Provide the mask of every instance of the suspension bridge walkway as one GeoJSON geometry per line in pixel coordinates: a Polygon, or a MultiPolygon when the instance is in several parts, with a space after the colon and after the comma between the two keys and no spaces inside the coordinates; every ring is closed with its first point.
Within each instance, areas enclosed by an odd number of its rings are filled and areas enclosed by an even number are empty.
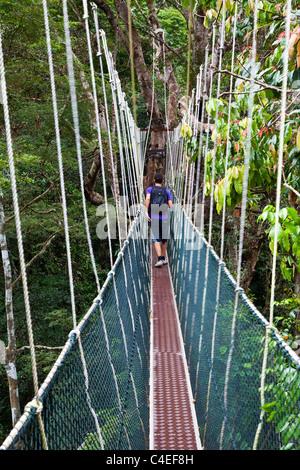
{"type": "MultiPolygon", "coordinates": [[[[0,447],[2,451],[20,449],[29,450],[197,450],[300,449],[300,361],[272,325],[261,315],[239,286],[241,264],[235,281],[224,264],[222,245],[220,256],[212,248],[212,209],[210,213],[208,236],[203,235],[203,209],[200,213],[200,225],[196,223],[196,207],[191,210],[195,194],[193,182],[199,183],[199,159],[188,163],[185,175],[182,170],[185,156],[184,141],[181,131],[183,124],[190,124],[196,137],[202,139],[203,125],[199,134],[194,118],[199,115],[199,96],[203,74],[198,77],[197,86],[184,119],[174,131],[168,133],[166,180],[172,194],[174,206],[170,214],[170,238],[168,244],[168,263],[159,269],[155,267],[156,258],[149,237],[142,187],[146,141],[134,121],[126,101],[106,43],[105,32],[99,31],[96,6],[91,5],[98,45],[99,71],[103,74],[102,50],[109,79],[109,89],[103,88],[107,117],[110,123],[106,93],[110,93],[118,134],[121,175],[125,188],[137,188],[137,192],[126,195],[135,203],[135,216],[127,230],[125,243],[120,237],[120,252],[114,261],[109,236],[108,241],[111,263],[111,270],[104,284],[100,286],[87,220],[86,231],[97,294],[89,310],[80,322],[76,323],[76,308],[72,302],[73,328],[61,353],[43,384],[38,385],[34,344],[16,184],[2,48],[0,40],[0,72],[8,151],[28,328],[33,366],[34,398],[25,408],[24,413],[0,447]]],[[[63,204],[71,300],[73,296],[72,262],[68,236],[68,220],[52,58],[47,2],[43,0],[47,44],[63,204]]],[[[80,177],[82,181],[79,125],[72,50],[69,32],[67,2],[63,0],[67,61],[80,177]]],[[[84,0],[86,28],[95,106],[95,117],[99,116],[94,67],[89,30],[89,10],[84,0]]],[[[104,191],[106,187],[100,126],[97,122],[104,191]]],[[[242,207],[240,247],[241,254],[245,201],[242,207]]],[[[84,190],[82,186],[82,204],[85,212],[84,190]]],[[[107,214],[108,231],[111,222],[107,214]]],[[[203,156],[206,162],[207,149],[203,156]]]]}

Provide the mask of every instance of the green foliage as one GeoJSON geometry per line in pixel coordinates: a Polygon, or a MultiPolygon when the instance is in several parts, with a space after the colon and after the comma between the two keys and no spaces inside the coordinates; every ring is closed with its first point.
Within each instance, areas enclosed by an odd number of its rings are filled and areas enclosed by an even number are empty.
{"type": "MultiPolygon", "coordinates": [[[[15,0],[0,2],[0,11],[4,56],[18,195],[21,215],[21,223],[26,264],[36,258],[27,271],[35,344],[55,348],[63,346],[73,325],[68,274],[56,144],[42,4],[39,0],[28,0],[22,4],[15,0]],[[47,241],[51,240],[45,251],[41,252],[47,241]]],[[[82,207],[82,199],[75,142],[66,63],[61,0],[49,0],[48,4],[62,148],[74,284],[77,322],[84,316],[95,296],[96,286],[86,237],[82,207]]],[[[90,125],[91,107],[79,75],[82,70],[90,80],[85,32],[74,10],[70,7],[71,34],[74,53],[74,62],[82,144],[83,172],[85,176],[90,168],[92,151],[97,147],[95,129],[90,125]]],[[[17,364],[21,409],[34,396],[33,390],[30,354],[28,349],[19,349],[28,346],[28,336],[25,318],[22,285],[20,279],[13,289],[13,300],[16,338],[18,350],[17,364]]],[[[20,269],[7,152],[3,110],[0,105],[0,181],[6,220],[6,234],[12,268],[13,281],[19,277],[20,269]]],[[[100,241],[96,235],[97,217],[96,208],[88,205],[87,209],[91,235],[101,286],[104,282],[110,265],[107,241],[100,241]]],[[[11,415],[5,369],[0,367],[0,411],[1,417],[0,442],[11,429],[11,415]]],[[[38,375],[41,384],[60,353],[60,349],[37,349],[38,375]]],[[[0,290],[1,313],[0,326],[0,337],[7,345],[7,328],[6,324],[3,271],[1,263],[0,290]]],[[[102,85],[97,75],[96,80],[100,98],[102,85]]],[[[101,182],[97,182],[96,190],[103,191],[101,182]]],[[[112,193],[108,187],[108,198],[112,193]]],[[[113,244],[114,253],[118,248],[113,244]]],[[[79,13],[83,5],[78,5],[79,13]]],[[[112,97],[108,94],[109,104],[112,97]]]]}
{"type": "Polygon", "coordinates": [[[275,232],[277,228],[277,236],[280,258],[280,266],[283,277],[289,281],[291,281],[293,276],[300,271],[300,219],[295,208],[289,207],[284,207],[280,209],[278,217],[279,217],[278,223],[276,226],[275,207],[272,205],[267,205],[264,209],[258,220],[262,222],[269,221],[269,227],[267,231],[270,241],[270,248],[273,254],[274,248],[275,232]]]}
{"type": "MultiPolygon", "coordinates": [[[[265,387],[265,392],[276,399],[271,402],[267,402],[262,408],[267,413],[267,421],[276,424],[276,432],[281,438],[281,450],[299,450],[300,446],[300,416],[298,411],[299,393],[299,371],[292,365],[285,364],[276,359],[271,369],[267,369],[266,376],[276,377],[276,382],[273,378],[265,387]]],[[[274,341],[270,343],[270,348],[274,345],[274,341]]]]}

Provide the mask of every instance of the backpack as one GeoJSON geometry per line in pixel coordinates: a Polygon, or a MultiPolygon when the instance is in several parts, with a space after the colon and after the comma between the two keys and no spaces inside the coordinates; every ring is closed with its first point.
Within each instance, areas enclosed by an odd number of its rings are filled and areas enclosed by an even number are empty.
{"type": "MultiPolygon", "coordinates": [[[[168,203],[168,195],[166,189],[162,187],[158,186],[154,186],[152,189],[150,197],[150,211],[153,206],[153,205],[157,207],[157,206],[161,206],[168,203]]],[[[165,210],[159,211],[160,213],[165,212],[166,212],[165,208],[161,208],[165,210]]]]}

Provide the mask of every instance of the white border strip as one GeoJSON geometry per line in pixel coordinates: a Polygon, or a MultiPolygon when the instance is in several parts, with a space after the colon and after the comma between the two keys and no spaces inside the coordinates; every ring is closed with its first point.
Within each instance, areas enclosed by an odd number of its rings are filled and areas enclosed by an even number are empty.
{"type": "Polygon", "coordinates": [[[188,369],[185,351],[181,328],[175,296],[174,288],[170,271],[169,263],[168,268],[171,286],[172,288],[172,294],[173,302],[175,310],[177,323],[179,332],[179,336],[181,347],[185,374],[188,390],[190,405],[193,421],[194,430],[197,444],[197,450],[203,450],[203,448],[200,437],[198,424],[192,390],[188,369]]]}
{"type": "Polygon", "coordinates": [[[150,376],[149,380],[150,392],[150,399],[149,422],[149,450],[154,450],[154,409],[153,404],[154,400],[153,389],[154,380],[153,379],[154,359],[153,344],[153,284],[152,251],[152,242],[153,241],[149,240],[150,248],[150,297],[151,295],[150,303],[151,307],[150,314],[150,376]]]}

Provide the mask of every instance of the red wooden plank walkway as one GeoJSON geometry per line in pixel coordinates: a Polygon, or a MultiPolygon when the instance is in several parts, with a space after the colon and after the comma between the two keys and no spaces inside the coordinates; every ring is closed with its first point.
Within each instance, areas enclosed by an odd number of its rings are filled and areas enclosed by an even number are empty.
{"type": "Polygon", "coordinates": [[[152,364],[150,382],[150,449],[155,450],[200,450],[201,446],[188,375],[185,356],[172,284],[168,264],[158,268],[153,267],[157,260],[156,254],[152,252],[152,321],[151,344],[151,358],[152,364]]]}

